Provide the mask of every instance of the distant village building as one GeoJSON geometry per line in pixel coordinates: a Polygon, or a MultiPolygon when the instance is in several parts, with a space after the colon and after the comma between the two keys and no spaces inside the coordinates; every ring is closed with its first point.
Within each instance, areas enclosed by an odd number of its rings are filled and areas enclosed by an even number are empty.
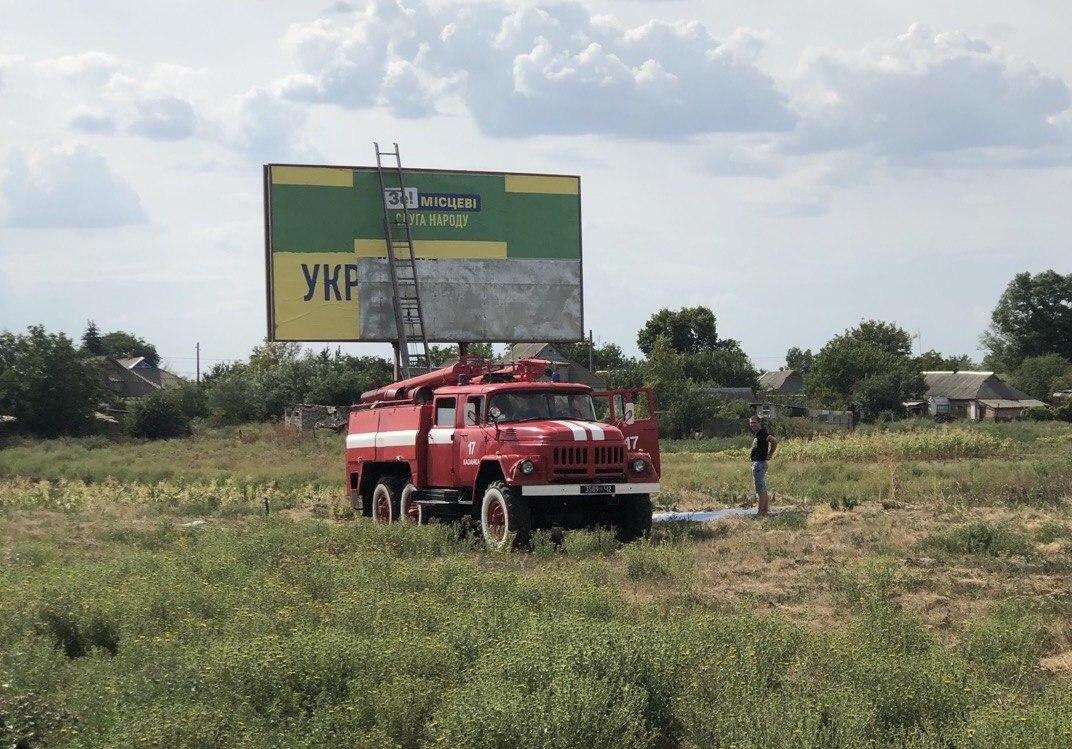
{"type": "Polygon", "coordinates": [[[1019,418],[1025,409],[1046,405],[1041,401],[1033,398],[1007,384],[993,372],[961,371],[931,371],[923,373],[927,389],[925,394],[933,414],[935,406],[944,409],[948,403],[948,413],[953,418],[964,418],[972,420],[1003,421],[1019,418]]]}
{"type": "Polygon", "coordinates": [[[734,402],[738,401],[748,403],[755,401],[755,395],[752,389],[748,387],[733,387],[707,386],[702,389],[707,393],[725,402],[734,402]]]}
{"type": "Polygon", "coordinates": [[[759,378],[759,390],[766,395],[796,396],[804,393],[804,382],[802,374],[796,370],[790,369],[784,369],[763,373],[759,378]]]}
{"type": "Polygon", "coordinates": [[[559,374],[561,381],[585,384],[598,389],[607,387],[605,377],[591,371],[583,364],[572,360],[567,357],[552,343],[516,343],[511,346],[503,357],[503,362],[512,362],[522,359],[542,359],[552,362],[555,371],[559,374]]]}
{"type": "Polygon", "coordinates": [[[183,382],[182,378],[168,371],[153,365],[143,357],[114,358],[110,357],[101,357],[106,386],[122,399],[134,399],[143,397],[162,388],[179,385],[183,382]]]}
{"type": "Polygon", "coordinates": [[[348,410],[331,405],[305,404],[293,404],[285,407],[284,414],[284,422],[289,425],[301,430],[307,430],[317,428],[339,431],[346,426],[348,410]]]}

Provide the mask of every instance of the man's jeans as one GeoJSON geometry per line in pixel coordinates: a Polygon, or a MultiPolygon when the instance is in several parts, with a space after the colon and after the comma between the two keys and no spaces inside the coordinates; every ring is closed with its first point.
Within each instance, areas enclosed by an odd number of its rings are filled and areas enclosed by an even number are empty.
{"type": "Polygon", "coordinates": [[[756,494],[767,493],[766,474],[768,466],[768,461],[752,461],[751,468],[756,494]]]}

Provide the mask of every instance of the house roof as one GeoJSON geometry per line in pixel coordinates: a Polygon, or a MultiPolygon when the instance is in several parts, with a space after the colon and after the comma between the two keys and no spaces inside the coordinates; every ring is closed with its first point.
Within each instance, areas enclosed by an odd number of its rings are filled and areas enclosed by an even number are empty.
{"type": "Polygon", "coordinates": [[[504,361],[510,362],[520,360],[518,359],[543,358],[539,355],[552,344],[546,343],[516,343],[511,345],[503,357],[504,361]]]}
{"type": "Polygon", "coordinates": [[[713,396],[729,401],[740,401],[751,402],[755,397],[751,388],[745,387],[724,387],[710,386],[704,388],[704,391],[713,396]]]}
{"type": "Polygon", "coordinates": [[[979,399],[979,402],[993,409],[1007,409],[1018,408],[1041,407],[1046,405],[1044,403],[1035,399],[1028,398],[1020,400],[1000,399],[979,399]]]}
{"type": "Polygon", "coordinates": [[[930,371],[923,374],[927,388],[926,396],[931,397],[946,397],[952,400],[997,400],[1022,401],[1034,400],[1026,394],[1010,386],[992,372],[963,371],[959,372],[945,371],[930,371]]]}
{"type": "Polygon", "coordinates": [[[759,388],[762,390],[778,390],[782,388],[790,377],[797,374],[796,370],[790,369],[772,371],[763,373],[759,378],[759,388]]]}
{"type": "Polygon", "coordinates": [[[116,358],[115,360],[122,366],[127,369],[130,369],[136,366],[145,360],[145,357],[126,357],[124,358],[116,358]]]}

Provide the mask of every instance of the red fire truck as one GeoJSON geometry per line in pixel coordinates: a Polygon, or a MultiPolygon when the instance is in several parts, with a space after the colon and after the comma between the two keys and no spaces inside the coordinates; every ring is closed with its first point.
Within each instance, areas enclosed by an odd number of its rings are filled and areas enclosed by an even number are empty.
{"type": "Polygon", "coordinates": [[[468,356],[449,366],[364,393],[360,403],[350,409],[346,442],[346,481],[353,508],[377,522],[472,518],[492,549],[525,543],[533,528],[613,526],[624,541],[644,535],[651,527],[651,494],[659,490],[660,458],[652,395],[648,388],[595,391],[583,384],[558,382],[547,361],[526,358],[508,365],[496,365],[468,356]]]}

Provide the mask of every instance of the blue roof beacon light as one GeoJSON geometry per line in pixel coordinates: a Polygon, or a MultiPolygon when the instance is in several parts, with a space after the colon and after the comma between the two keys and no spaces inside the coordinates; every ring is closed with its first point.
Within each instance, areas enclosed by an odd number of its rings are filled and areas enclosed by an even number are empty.
{"type": "Polygon", "coordinates": [[[561,381],[561,374],[557,371],[551,371],[551,382],[557,383],[561,381]]]}

